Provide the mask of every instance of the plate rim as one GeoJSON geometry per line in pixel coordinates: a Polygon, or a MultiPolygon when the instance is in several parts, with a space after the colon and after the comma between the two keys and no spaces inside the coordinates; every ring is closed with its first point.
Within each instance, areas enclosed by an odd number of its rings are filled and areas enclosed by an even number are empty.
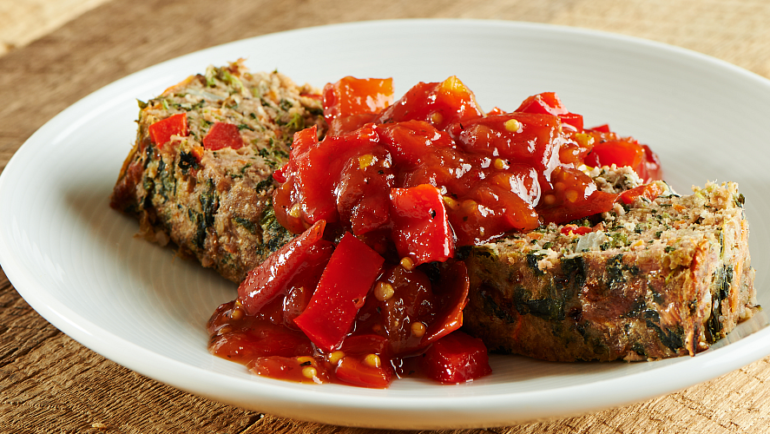
{"type": "MultiPolygon", "coordinates": [[[[688,376],[681,375],[667,387],[638,387],[639,383],[660,373],[656,369],[587,384],[519,393],[515,392],[485,396],[472,395],[461,397],[399,398],[399,403],[380,402],[388,398],[357,395],[347,396],[344,403],[320,403],[326,398],[341,399],[339,394],[310,387],[307,394],[293,395],[295,389],[275,380],[258,382],[262,402],[254,399],[255,383],[229,377],[172,359],[135,344],[111,333],[76,313],[55,299],[43,300],[46,289],[13,254],[11,240],[5,238],[5,231],[0,229],[0,262],[8,279],[27,302],[42,316],[61,331],[95,352],[141,374],[191,393],[242,407],[242,397],[231,400],[190,386],[189,378],[197,378],[210,387],[224,384],[241,395],[250,397],[248,404],[270,405],[271,413],[297,419],[296,413],[286,414],[275,408],[280,405],[299,407],[310,405],[338,409],[353,409],[385,415],[395,422],[392,426],[377,423],[371,426],[391,428],[433,428],[495,426],[547,417],[563,417],[631,403],[678,390],[724,374],[747,364],[746,359],[756,360],[770,354],[770,328],[766,327],[729,345],[730,352],[717,351],[702,353],[691,359],[692,363],[677,363],[660,368],[674,373],[687,372],[688,376]],[[407,411],[459,412],[468,417],[468,408],[483,408],[484,420],[472,416],[468,425],[457,424],[454,420],[427,420],[424,426],[402,426],[394,416],[407,411]],[[621,400],[606,391],[619,387],[632,390],[621,400]],[[146,365],[153,360],[160,361],[161,371],[153,371],[146,365]],[[489,413],[510,412],[516,405],[520,409],[503,417],[490,417],[489,413]],[[693,368],[710,366],[709,373],[692,373],[693,368]],[[578,399],[586,394],[588,389],[594,401],[578,399]],[[134,356],[125,356],[127,347],[134,356]]],[[[0,204],[7,201],[5,191],[9,189],[17,166],[42,138],[50,134],[73,113],[126,84],[176,63],[205,56],[213,52],[291,34],[326,32],[341,28],[367,28],[373,26],[437,26],[450,24],[454,26],[519,28],[586,36],[623,44],[631,44],[673,55],[681,55],[723,68],[770,87],[770,80],[727,62],[684,48],[624,35],[595,30],[547,24],[494,20],[452,19],[406,19],[402,20],[378,20],[336,24],[297,29],[258,36],[203,49],[159,63],[128,75],[93,92],[68,107],[43,125],[15,152],[0,175],[0,204]]],[[[12,207],[0,207],[0,222],[9,225],[12,207]]],[[[316,422],[344,424],[344,421],[309,418],[316,422]]],[[[368,426],[359,422],[352,426],[368,426]]]]}

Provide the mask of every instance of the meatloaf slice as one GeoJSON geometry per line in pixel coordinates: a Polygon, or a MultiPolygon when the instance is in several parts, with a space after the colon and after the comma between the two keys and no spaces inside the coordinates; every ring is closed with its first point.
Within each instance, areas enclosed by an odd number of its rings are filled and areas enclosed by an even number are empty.
{"type": "Polygon", "coordinates": [[[271,174],[287,160],[294,132],[315,124],[321,136],[325,130],[320,92],[306,85],[299,87],[281,73],[249,73],[240,60],[222,68],[209,67],[204,75],[192,76],[140,106],[136,142],[125,161],[111,197],[111,206],[139,218],[140,233],[147,239],[164,245],[171,241],[177,245],[181,254],[197,258],[204,267],[212,267],[228,279],[238,282],[254,267],[293,236],[275,222],[271,201],[274,184],[271,174]],[[186,113],[188,131],[186,136],[173,136],[171,142],[157,146],[149,136],[149,125],[179,113],[186,113]],[[236,124],[244,145],[238,149],[227,147],[217,150],[204,149],[203,139],[216,122],[236,124]]]}
{"type": "MultiPolygon", "coordinates": [[[[695,354],[730,332],[738,322],[751,317],[756,303],[748,244],[748,227],[743,208],[743,199],[734,183],[718,185],[710,183],[704,188],[694,188],[694,194],[681,197],[670,191],[651,201],[641,197],[629,206],[616,205],[615,210],[604,214],[601,222],[584,222],[594,230],[581,236],[563,226],[550,225],[529,233],[513,235],[497,242],[470,248],[466,260],[471,278],[471,296],[464,313],[466,329],[484,340],[491,351],[519,354],[552,361],[609,361],[619,359],[633,361],[695,354]]],[[[629,179],[621,176],[609,181],[599,176],[596,184],[605,189],[634,187],[621,185],[629,179]]]]}

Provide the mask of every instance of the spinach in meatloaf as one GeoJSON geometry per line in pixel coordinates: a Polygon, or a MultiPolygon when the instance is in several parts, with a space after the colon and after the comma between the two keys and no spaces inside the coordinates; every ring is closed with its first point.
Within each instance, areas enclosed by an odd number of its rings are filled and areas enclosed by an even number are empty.
{"type": "MultiPolygon", "coordinates": [[[[678,196],[661,184],[666,193],[651,201],[641,197],[628,207],[617,206],[598,221],[574,223],[593,225],[593,231],[583,236],[564,230],[564,226],[550,225],[526,234],[515,234],[492,243],[468,249],[465,253],[471,281],[470,301],[464,311],[465,329],[484,340],[490,350],[524,355],[552,361],[577,361],[646,360],[695,354],[726,335],[741,321],[751,317],[756,306],[754,275],[748,248],[748,226],[743,213],[743,199],[734,183],[719,185],[709,183],[688,196],[678,196]]],[[[621,172],[594,174],[598,185],[610,190],[634,187],[608,184],[602,176],[615,176],[621,172]]]]}
{"type": "Polygon", "coordinates": [[[192,76],[145,103],[140,101],[137,140],[124,163],[111,198],[111,207],[137,217],[140,222],[140,232],[145,238],[163,245],[170,241],[176,244],[183,255],[197,258],[203,266],[213,268],[232,281],[240,282],[250,270],[293,236],[275,222],[271,202],[273,187],[272,172],[287,161],[294,132],[317,124],[320,138],[326,130],[319,91],[307,85],[298,86],[281,73],[250,73],[241,61],[223,67],[208,67],[205,74],[192,76]],[[160,147],[152,143],[149,134],[149,125],[179,113],[187,113],[188,134],[160,147]],[[226,148],[214,151],[203,148],[202,140],[217,121],[237,125],[245,146],[237,150],[226,148]]]}

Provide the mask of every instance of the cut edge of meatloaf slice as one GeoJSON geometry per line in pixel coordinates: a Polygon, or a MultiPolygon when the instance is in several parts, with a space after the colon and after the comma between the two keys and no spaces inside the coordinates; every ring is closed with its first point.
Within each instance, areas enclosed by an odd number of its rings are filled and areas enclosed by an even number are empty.
{"type": "MultiPolygon", "coordinates": [[[[618,204],[598,222],[587,220],[582,224],[593,227],[591,232],[580,235],[553,224],[528,233],[513,235],[489,244],[473,247],[463,252],[471,280],[470,299],[464,311],[465,329],[485,342],[490,351],[523,355],[550,361],[609,361],[621,359],[628,361],[651,360],[684,355],[695,355],[726,335],[740,322],[751,317],[757,305],[748,244],[749,231],[743,208],[744,199],[735,183],[708,184],[703,188],[693,187],[693,195],[678,196],[663,181],[657,181],[665,192],[654,200],[641,197],[628,206],[618,204]]],[[[640,181],[629,168],[594,173],[598,187],[609,192],[633,188],[640,181]]]]}
{"type": "Polygon", "coordinates": [[[111,196],[110,206],[140,219],[140,236],[162,245],[176,243],[180,256],[195,257],[205,267],[213,268],[227,279],[240,283],[248,272],[293,236],[275,221],[271,200],[274,187],[273,172],[287,161],[294,132],[317,124],[319,139],[326,131],[320,91],[307,85],[298,86],[281,73],[250,73],[241,60],[222,67],[209,66],[204,74],[193,75],[140,106],[136,141],[125,161],[111,196]],[[216,122],[236,124],[244,145],[238,149],[227,147],[217,150],[204,149],[203,139],[216,122]],[[159,146],[151,142],[149,126],[178,113],[186,113],[188,132],[187,136],[173,136],[169,143],[159,146]]]}

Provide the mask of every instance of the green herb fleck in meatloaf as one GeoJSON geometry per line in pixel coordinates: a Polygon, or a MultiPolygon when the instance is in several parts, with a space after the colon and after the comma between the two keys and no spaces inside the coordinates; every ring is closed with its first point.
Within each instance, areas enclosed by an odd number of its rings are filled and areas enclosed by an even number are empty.
{"type": "Polygon", "coordinates": [[[275,222],[271,202],[274,185],[271,173],[287,161],[294,132],[316,124],[322,136],[326,128],[319,91],[306,85],[299,87],[281,73],[252,73],[239,61],[222,68],[209,67],[204,75],[192,76],[145,103],[141,101],[136,142],[124,163],[111,198],[111,206],[139,218],[141,235],[162,245],[174,241],[183,255],[196,257],[204,267],[212,267],[228,279],[239,282],[246,273],[293,236],[275,222]],[[188,134],[160,147],[151,142],[148,126],[179,113],[186,113],[188,134]],[[225,148],[214,151],[203,148],[202,141],[215,122],[236,124],[245,145],[239,149],[225,148]]]}

